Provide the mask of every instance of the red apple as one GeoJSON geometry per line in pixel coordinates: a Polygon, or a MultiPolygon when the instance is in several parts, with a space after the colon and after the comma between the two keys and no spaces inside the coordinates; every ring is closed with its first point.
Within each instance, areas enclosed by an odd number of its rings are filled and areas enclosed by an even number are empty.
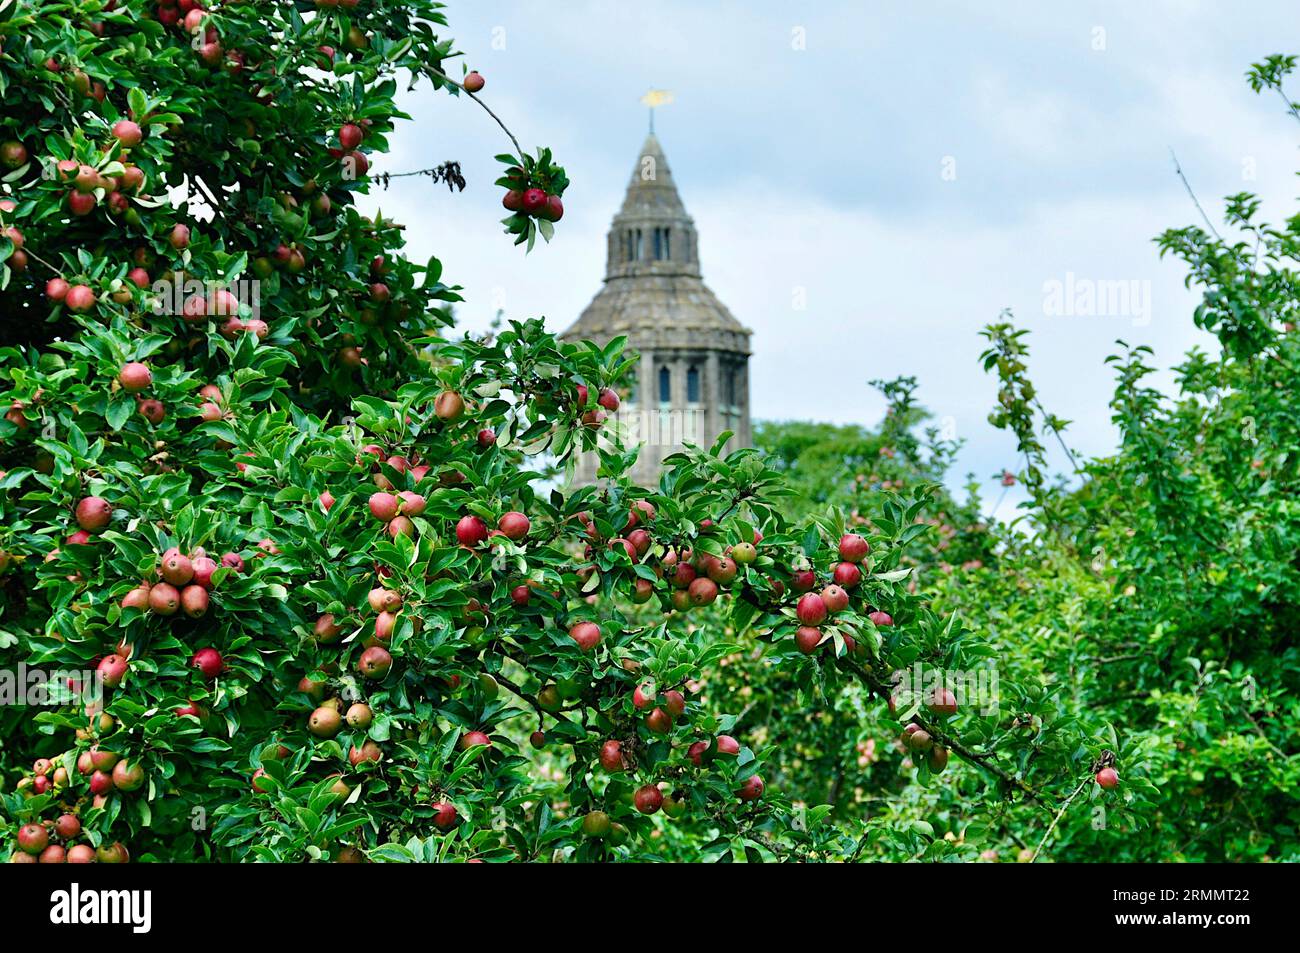
{"type": "Polygon", "coordinates": [[[143,131],[137,123],[128,119],[121,119],[112,126],[112,134],[121,144],[125,148],[131,148],[140,144],[143,137],[143,131]]]}
{"type": "Polygon", "coordinates": [[[590,622],[578,622],[569,629],[569,635],[577,644],[581,651],[588,652],[594,649],[601,639],[601,630],[597,624],[590,622]]]}
{"type": "Polygon", "coordinates": [[[841,559],[853,563],[861,562],[869,554],[870,546],[866,539],[856,534],[845,534],[840,538],[838,550],[841,559]]]}
{"type": "Polygon", "coordinates": [[[78,524],[82,529],[91,532],[105,528],[111,520],[112,512],[111,505],[103,497],[91,496],[82,499],[76,506],[75,517],[78,524]]]}
{"type": "Polygon", "coordinates": [[[816,626],[825,621],[828,613],[828,608],[822,596],[812,593],[807,593],[800,598],[796,607],[796,615],[800,622],[807,626],[816,626]]]}
{"type": "Polygon", "coordinates": [[[148,602],[150,610],[156,615],[167,616],[173,615],[181,608],[181,598],[180,591],[169,583],[161,582],[151,587],[148,594],[148,602]]]}
{"type": "Polygon", "coordinates": [[[224,660],[216,648],[206,647],[197,651],[191,659],[191,667],[199,671],[204,678],[211,680],[216,678],[224,668],[224,660]]]}
{"type": "Polygon", "coordinates": [[[640,813],[650,815],[658,811],[663,804],[663,796],[656,784],[646,784],[634,793],[634,803],[636,808],[640,813]]]}
{"type": "Polygon", "coordinates": [[[385,677],[391,669],[393,660],[388,651],[379,646],[372,646],[365,649],[359,658],[357,668],[364,677],[377,680],[385,677]]]}
{"type": "Polygon", "coordinates": [[[524,191],[522,202],[524,211],[530,215],[535,215],[541,212],[546,206],[547,195],[544,190],[537,188],[531,188],[524,191]]]}
{"type": "Polygon", "coordinates": [[[116,688],[120,686],[129,669],[128,660],[119,655],[113,654],[104,657],[97,666],[97,672],[101,679],[103,685],[107,688],[116,688]]]}
{"type": "Polygon", "coordinates": [[[531,527],[530,519],[521,512],[511,511],[502,515],[498,522],[498,529],[510,539],[516,541],[521,540],[527,536],[531,527]]]}
{"type": "Polygon", "coordinates": [[[440,831],[448,831],[455,826],[458,814],[454,805],[446,802],[437,802],[432,805],[434,810],[433,824],[440,831]]]}
{"type": "Polygon", "coordinates": [[[821,598],[826,608],[829,613],[838,613],[848,607],[849,603],[848,593],[838,585],[832,584],[822,589],[821,598]]]}
{"type": "Polygon", "coordinates": [[[718,594],[718,586],[711,578],[699,577],[693,580],[687,588],[688,597],[692,606],[706,606],[714,602],[718,594]]]}
{"type": "Polygon", "coordinates": [[[850,589],[859,585],[862,579],[862,574],[859,566],[851,562],[841,562],[836,565],[833,575],[834,582],[839,586],[845,589],[850,589]]]}
{"type": "Polygon", "coordinates": [[[395,518],[401,510],[401,501],[398,496],[385,492],[375,492],[369,499],[369,509],[373,516],[380,521],[389,522],[395,518]]]}
{"type": "Polygon", "coordinates": [[[765,786],[761,777],[757,775],[752,775],[744,781],[737,793],[740,800],[745,801],[752,801],[761,797],[764,791],[765,786]]]}
{"type": "Polygon", "coordinates": [[[947,715],[955,714],[958,709],[958,703],[955,694],[949,689],[945,687],[939,687],[934,690],[926,704],[929,709],[935,713],[947,715]]]}
{"type": "Polygon", "coordinates": [[[458,522],[456,528],[456,536],[459,543],[464,546],[474,547],[486,540],[488,536],[488,530],[486,524],[480,517],[473,515],[467,515],[458,522]]]}
{"type": "Polygon", "coordinates": [[[611,739],[604,742],[601,746],[599,754],[599,761],[603,769],[611,773],[617,773],[624,770],[624,764],[622,752],[622,746],[620,741],[611,739]]]}
{"type": "Polygon", "coordinates": [[[364,137],[364,131],[361,126],[354,123],[346,123],[339,130],[338,134],[339,142],[345,150],[352,150],[358,147],[361,143],[364,137]]]}
{"type": "Polygon", "coordinates": [[[795,638],[796,646],[801,653],[810,655],[816,652],[822,640],[822,633],[820,629],[808,626],[802,626],[796,631],[795,638]]]}

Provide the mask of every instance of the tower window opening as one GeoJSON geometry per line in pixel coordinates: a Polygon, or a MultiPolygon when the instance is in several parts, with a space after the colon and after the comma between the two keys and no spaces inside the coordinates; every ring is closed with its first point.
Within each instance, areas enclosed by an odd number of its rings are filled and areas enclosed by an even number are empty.
{"type": "Polygon", "coordinates": [[[659,378],[658,382],[659,398],[660,403],[671,403],[671,375],[670,370],[666,367],[659,369],[659,378]]]}
{"type": "Polygon", "coordinates": [[[701,398],[700,395],[700,375],[697,367],[692,366],[688,369],[687,378],[687,399],[688,403],[699,403],[701,398]]]}
{"type": "Polygon", "coordinates": [[[670,239],[671,230],[668,228],[655,228],[653,233],[654,249],[654,256],[655,260],[671,260],[670,239]]]}

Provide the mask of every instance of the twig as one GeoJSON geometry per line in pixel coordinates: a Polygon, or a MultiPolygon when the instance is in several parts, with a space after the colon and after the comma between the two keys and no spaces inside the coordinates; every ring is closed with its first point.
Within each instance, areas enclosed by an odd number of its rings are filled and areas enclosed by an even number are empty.
{"type": "Polygon", "coordinates": [[[1171,146],[1170,151],[1175,167],[1176,173],[1182,182],[1189,196],[1209,229],[1218,241],[1223,242],[1222,238],[1201,205],[1182,170],[1174,151],[1171,146]]]}
{"type": "MultiPolygon", "coordinates": [[[[931,724],[918,713],[910,719],[928,733],[936,743],[950,750],[954,754],[976,767],[989,771],[1007,785],[1021,792],[1025,798],[1046,808],[1051,809],[1036,788],[991,761],[993,753],[972,751],[956,739],[931,724]]],[[[888,699],[890,695],[889,687],[873,678],[858,663],[845,659],[848,667],[863,683],[870,690],[882,698],[888,699]]]]}
{"type": "Polygon", "coordinates": [[[493,677],[496,681],[518,697],[533,707],[542,718],[549,715],[558,721],[571,721],[571,719],[559,717],[567,709],[562,709],[555,712],[549,712],[542,708],[536,699],[526,694],[514,683],[502,673],[498,672],[493,677]]]}
{"type": "Polygon", "coordinates": [[[1050,417],[1036,395],[1032,400],[1034,405],[1044,419],[1045,424],[1051,429],[1061,447],[1066,454],[1076,475],[1082,475],[1082,472],[1073,453],[1065,442],[1062,435],[1055,425],[1050,422],[1050,417]]]}
{"type": "Polygon", "coordinates": [[[1289,758],[1286,752],[1281,749],[1270,740],[1266,734],[1263,728],[1253,714],[1246,713],[1246,717],[1254,727],[1258,735],[1273,752],[1284,758],[1289,758]]]}
{"type": "Polygon", "coordinates": [[[1068,797],[1057,812],[1043,837],[1034,851],[1029,862],[1034,863],[1061,819],[1064,815],[1072,802],[1085,787],[1093,779],[1091,775],[1084,778],[1076,788],[1068,797]]]}
{"type": "Polygon", "coordinates": [[[866,846],[867,838],[870,832],[869,829],[863,833],[849,858],[849,863],[856,863],[866,846]]]}
{"type": "Polygon", "coordinates": [[[525,158],[525,154],[515,136],[493,110],[475,94],[466,89],[462,83],[458,82],[436,68],[430,67],[431,71],[448,83],[455,86],[463,91],[492,117],[507,135],[514,145],[516,153],[520,156],[521,162],[525,158]]]}
{"type": "Polygon", "coordinates": [[[458,162],[448,161],[436,167],[397,173],[381,173],[373,178],[386,190],[391,179],[398,178],[420,176],[428,176],[436,182],[443,181],[453,193],[458,189],[463,192],[467,184],[462,173],[458,162]]]}
{"type": "Polygon", "coordinates": [[[1291,101],[1284,91],[1279,83],[1272,86],[1283,100],[1292,116],[1300,122],[1300,114],[1295,103],[1291,101]]]}
{"type": "Polygon", "coordinates": [[[1004,486],[1002,492],[995,505],[990,512],[990,519],[996,519],[996,514],[1004,501],[1010,489],[1010,484],[1004,486]]]}
{"type": "Polygon", "coordinates": [[[1126,654],[1104,657],[1100,657],[1095,660],[1096,665],[1101,666],[1107,665],[1124,661],[1146,658],[1149,653],[1145,652],[1135,652],[1137,653],[1126,654]]]}
{"type": "Polygon", "coordinates": [[[62,272],[58,268],[46,261],[29,248],[24,247],[23,250],[28,257],[44,266],[56,275],[61,276],[62,272]]]}

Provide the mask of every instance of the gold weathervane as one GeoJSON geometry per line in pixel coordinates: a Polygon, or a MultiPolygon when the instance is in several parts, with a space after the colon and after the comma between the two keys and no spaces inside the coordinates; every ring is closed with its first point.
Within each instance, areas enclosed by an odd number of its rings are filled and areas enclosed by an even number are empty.
{"type": "Polygon", "coordinates": [[[654,134],[654,110],[658,107],[672,103],[674,99],[672,92],[667,90],[651,89],[639,100],[649,108],[649,124],[650,132],[654,134]]]}

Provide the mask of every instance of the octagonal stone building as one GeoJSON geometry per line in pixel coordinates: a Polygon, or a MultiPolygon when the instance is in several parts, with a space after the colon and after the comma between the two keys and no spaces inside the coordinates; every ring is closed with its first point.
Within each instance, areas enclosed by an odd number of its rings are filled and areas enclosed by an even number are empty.
{"type": "MultiPolygon", "coordinates": [[[[616,336],[627,335],[627,351],[640,355],[634,383],[616,417],[642,449],[631,475],[636,484],[657,485],[662,459],[688,443],[709,447],[724,430],[734,432],[727,451],[751,446],[748,370],[751,334],[702,281],[696,228],[681,200],[660,143],[652,132],[644,142],[621,209],[615,216],[608,235],[607,266],[604,285],[576,322],[560,336],[569,341],[590,340],[603,345],[616,336]]],[[[580,485],[595,482],[598,460],[594,453],[580,456],[573,480],[580,485]]]]}

